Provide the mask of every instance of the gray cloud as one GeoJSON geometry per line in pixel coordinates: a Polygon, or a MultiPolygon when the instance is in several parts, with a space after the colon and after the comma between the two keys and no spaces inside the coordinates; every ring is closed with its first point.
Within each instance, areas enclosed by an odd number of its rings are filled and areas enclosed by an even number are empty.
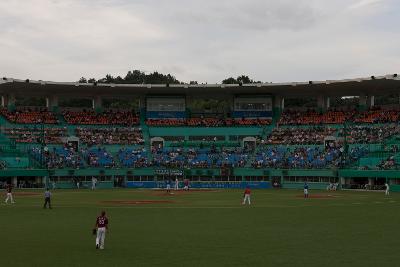
{"type": "Polygon", "coordinates": [[[318,79],[333,79],[398,72],[400,68],[399,53],[400,38],[393,27],[399,23],[400,5],[394,0],[285,0],[281,1],[267,0],[221,0],[217,1],[171,0],[81,0],[29,0],[23,1],[9,0],[0,2],[0,59],[0,75],[12,77],[66,81],[75,81],[81,76],[101,78],[106,74],[123,75],[130,69],[170,72],[185,81],[196,80],[203,82],[219,82],[227,76],[247,74],[257,80],[270,81],[286,81],[318,79]]]}
{"type": "Polygon", "coordinates": [[[316,20],[317,15],[312,7],[305,1],[263,1],[251,0],[247,1],[229,0],[231,1],[224,0],[212,2],[203,2],[203,4],[191,6],[178,13],[175,18],[178,23],[184,23],[201,25],[205,27],[216,27],[221,29],[242,30],[251,31],[248,33],[253,33],[253,31],[266,31],[272,29],[281,29],[300,30],[311,26],[316,20]]]}

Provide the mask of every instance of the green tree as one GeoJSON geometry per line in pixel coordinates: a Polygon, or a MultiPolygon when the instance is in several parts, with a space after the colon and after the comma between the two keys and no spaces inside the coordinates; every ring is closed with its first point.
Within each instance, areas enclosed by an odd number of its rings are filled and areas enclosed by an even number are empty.
{"type": "Polygon", "coordinates": [[[237,79],[233,78],[234,77],[230,77],[228,78],[223,80],[222,83],[223,84],[238,84],[238,83],[237,79]]]}
{"type": "Polygon", "coordinates": [[[257,83],[261,83],[261,81],[255,81],[250,78],[246,75],[240,75],[242,76],[238,76],[236,79],[232,77],[227,78],[222,81],[222,84],[246,84],[257,83]]]}

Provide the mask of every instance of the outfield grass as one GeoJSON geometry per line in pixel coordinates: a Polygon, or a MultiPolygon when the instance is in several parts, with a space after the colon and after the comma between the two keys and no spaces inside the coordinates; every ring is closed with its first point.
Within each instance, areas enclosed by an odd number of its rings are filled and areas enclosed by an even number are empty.
{"type": "Polygon", "coordinates": [[[103,190],[91,191],[55,190],[53,194],[53,210],[45,210],[41,208],[43,202],[42,195],[28,196],[16,195],[16,205],[0,205],[0,249],[2,266],[190,266],[400,266],[399,250],[400,194],[392,194],[389,198],[378,192],[336,192],[332,193],[311,191],[311,195],[320,194],[323,198],[302,199],[300,190],[253,190],[251,207],[240,205],[242,191],[230,190],[168,195],[150,190],[103,190]],[[95,250],[94,238],[91,233],[96,217],[103,208],[107,211],[110,222],[110,231],[107,236],[105,251],[95,250]],[[174,203],[134,205],[122,205],[103,202],[113,200],[168,200],[174,203]]]}

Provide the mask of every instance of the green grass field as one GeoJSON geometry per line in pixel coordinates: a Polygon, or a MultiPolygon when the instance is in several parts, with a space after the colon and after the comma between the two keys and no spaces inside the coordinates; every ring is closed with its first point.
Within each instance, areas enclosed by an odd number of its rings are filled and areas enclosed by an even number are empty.
{"type": "Polygon", "coordinates": [[[21,195],[21,191],[15,193],[16,204],[0,205],[0,249],[2,266],[215,266],[400,266],[399,246],[400,240],[399,228],[400,220],[400,194],[394,194],[386,198],[382,192],[321,192],[311,191],[311,195],[319,194],[320,198],[303,199],[299,190],[253,190],[251,207],[240,205],[242,192],[236,190],[180,193],[172,195],[150,190],[121,190],[88,191],[58,190],[53,192],[53,210],[42,210],[42,191],[22,191],[40,193],[40,195],[21,195]],[[107,211],[110,222],[110,231],[106,237],[105,251],[96,250],[94,238],[91,233],[97,214],[103,209],[107,211]],[[138,204],[133,203],[142,200],[166,200],[172,203],[138,204]],[[132,204],[120,204],[111,201],[134,201],[132,204]]]}

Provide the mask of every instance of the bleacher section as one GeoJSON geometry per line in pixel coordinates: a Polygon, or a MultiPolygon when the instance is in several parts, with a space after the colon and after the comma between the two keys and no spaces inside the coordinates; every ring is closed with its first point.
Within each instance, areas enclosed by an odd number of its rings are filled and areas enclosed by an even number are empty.
{"type": "Polygon", "coordinates": [[[171,170],[177,170],[194,179],[224,179],[244,180],[251,176],[251,179],[285,179],[298,182],[299,177],[318,177],[319,181],[328,181],[332,177],[356,175],[351,171],[377,171],[372,175],[381,175],[378,171],[393,171],[400,170],[400,130],[398,113],[393,110],[341,111],[334,110],[323,113],[310,110],[302,112],[286,110],[274,125],[269,119],[216,119],[208,118],[150,119],[146,120],[133,112],[124,113],[119,111],[98,113],[91,111],[68,111],[55,115],[47,111],[31,111],[24,109],[24,115],[20,117],[21,111],[1,113],[7,121],[2,127],[0,135],[0,169],[9,170],[27,170],[36,169],[53,171],[61,176],[73,176],[77,174],[87,177],[97,175],[152,179],[160,173],[167,173],[171,170]],[[45,124],[38,120],[44,112],[49,119],[45,124]],[[77,144],[65,144],[71,140],[77,140],[77,144]],[[52,120],[58,116],[63,116],[64,120],[52,120]]]}
{"type": "Polygon", "coordinates": [[[221,119],[215,118],[178,118],[174,119],[170,118],[171,119],[148,119],[146,122],[148,126],[165,127],[165,126],[172,127],[180,126],[201,127],[220,127],[241,126],[261,126],[270,125],[272,121],[271,119],[251,118],[225,118],[221,119]]]}
{"type": "Polygon", "coordinates": [[[67,129],[65,128],[53,127],[49,128],[47,127],[42,129],[40,125],[37,127],[21,127],[5,128],[2,132],[6,135],[12,140],[18,143],[42,143],[43,141],[48,144],[63,144],[62,138],[67,137],[67,129]]]}
{"type": "Polygon", "coordinates": [[[0,108],[0,114],[6,118],[10,122],[20,124],[38,124],[42,123],[49,124],[57,124],[58,122],[57,117],[51,112],[50,112],[45,108],[20,108],[14,111],[10,111],[5,108],[0,108]]]}
{"type": "Polygon", "coordinates": [[[143,145],[144,141],[142,132],[141,128],[128,128],[124,127],[102,128],[98,128],[76,127],[76,135],[80,140],[83,144],[92,145],[143,145]]]}
{"type": "Polygon", "coordinates": [[[330,110],[324,113],[313,110],[288,110],[282,113],[278,123],[280,125],[307,125],[330,124],[342,124],[346,122],[355,123],[366,123],[370,124],[377,123],[392,123],[399,122],[400,118],[399,116],[400,110],[396,109],[385,109],[376,107],[372,109],[365,111],[356,111],[354,110],[350,111],[330,110]]]}
{"type": "Polygon", "coordinates": [[[101,113],[98,113],[92,110],[80,110],[82,111],[64,110],[63,115],[65,120],[68,124],[79,125],[111,125],[130,126],[139,124],[139,116],[135,113],[131,111],[119,111],[111,110],[105,111],[101,113]]]}

